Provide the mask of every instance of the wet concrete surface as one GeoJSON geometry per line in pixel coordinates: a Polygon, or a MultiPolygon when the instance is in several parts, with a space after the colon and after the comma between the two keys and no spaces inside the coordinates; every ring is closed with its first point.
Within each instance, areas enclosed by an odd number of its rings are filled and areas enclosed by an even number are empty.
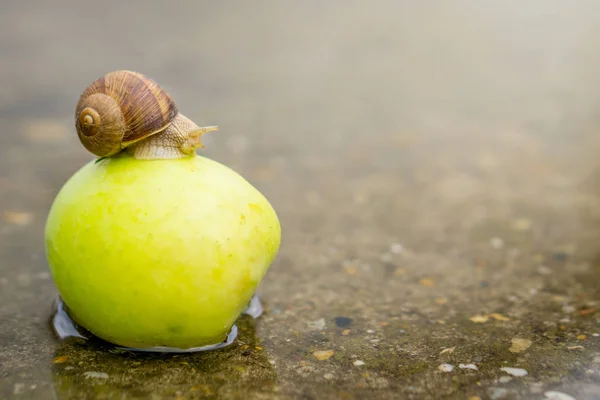
{"type": "Polygon", "coordinates": [[[600,294],[597,277],[600,272],[600,67],[600,5],[593,1],[400,2],[391,0],[370,3],[354,1],[170,2],[152,6],[146,2],[3,2],[0,11],[0,399],[355,399],[438,398],[461,399],[600,399],[600,294]],[[77,98],[86,85],[109,70],[134,69],[153,77],[172,94],[181,111],[201,125],[219,124],[220,131],[205,138],[203,154],[236,169],[268,197],[281,218],[283,239],[280,253],[259,290],[266,312],[258,320],[242,317],[239,336],[233,345],[215,352],[191,355],[153,355],[116,351],[97,343],[57,342],[48,325],[52,301],[58,296],[47,269],[42,240],[47,209],[63,183],[92,156],[78,143],[72,118],[77,98]]]}

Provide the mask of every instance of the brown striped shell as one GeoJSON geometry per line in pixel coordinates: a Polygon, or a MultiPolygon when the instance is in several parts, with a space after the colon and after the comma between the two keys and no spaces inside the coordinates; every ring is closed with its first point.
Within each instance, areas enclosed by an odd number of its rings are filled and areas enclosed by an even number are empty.
{"type": "Polygon", "coordinates": [[[151,79],[139,73],[130,71],[115,71],[105,75],[91,83],[82,94],[77,105],[75,114],[77,132],[80,140],[87,150],[100,157],[110,156],[119,152],[128,145],[164,130],[169,126],[178,113],[176,106],[166,91],[151,79]]]}

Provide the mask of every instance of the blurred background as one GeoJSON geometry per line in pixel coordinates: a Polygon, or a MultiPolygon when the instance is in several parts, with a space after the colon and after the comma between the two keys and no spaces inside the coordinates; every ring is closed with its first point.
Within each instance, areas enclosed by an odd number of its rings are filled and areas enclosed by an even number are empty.
{"type": "Polygon", "coordinates": [[[563,390],[580,399],[598,396],[600,345],[595,340],[599,243],[600,145],[600,3],[596,1],[337,1],[107,1],[99,2],[3,0],[0,4],[0,382],[1,397],[70,398],[96,398],[100,386],[108,398],[155,394],[170,398],[210,395],[324,398],[392,397],[396,393],[419,397],[541,398],[549,389],[563,390]],[[129,360],[84,348],[59,347],[45,324],[56,292],[48,274],[43,245],[43,228],[48,208],[62,184],[92,156],[78,143],[73,116],[78,96],[91,81],[116,68],[145,73],[169,91],[182,113],[201,125],[219,125],[221,131],[205,135],[203,154],[235,169],[266,195],[280,216],[283,232],[282,248],[260,291],[268,311],[236,346],[222,353],[185,360],[204,372],[181,370],[177,360],[149,362],[133,371],[129,360]],[[506,365],[528,370],[526,378],[497,381],[506,365]],[[514,337],[523,337],[535,344],[524,355],[508,351],[514,337]],[[474,323],[468,318],[499,312],[507,318],[474,323]],[[99,383],[85,376],[95,368],[110,376],[99,383]],[[66,353],[73,362],[68,370],[51,362],[66,353]],[[255,341],[260,344],[249,359],[240,346],[255,341]],[[335,351],[327,362],[317,359],[314,351],[335,351]],[[458,364],[474,362],[479,370],[458,371],[458,364]],[[440,364],[457,366],[453,373],[440,373],[440,364]]]}

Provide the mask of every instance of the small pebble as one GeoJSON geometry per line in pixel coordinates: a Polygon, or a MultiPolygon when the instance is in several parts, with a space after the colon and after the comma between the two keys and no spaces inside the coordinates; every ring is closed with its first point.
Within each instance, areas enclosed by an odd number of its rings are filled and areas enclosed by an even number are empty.
{"type": "Polygon", "coordinates": [[[30,224],[33,220],[33,214],[28,212],[16,211],[4,211],[2,214],[2,219],[6,222],[14,225],[25,226],[30,224]]]}
{"type": "Polygon", "coordinates": [[[575,400],[575,398],[565,393],[560,392],[556,391],[545,391],[544,396],[549,400],[575,400]]]}
{"type": "Polygon", "coordinates": [[[597,310],[594,308],[587,308],[579,310],[579,314],[582,315],[587,315],[594,314],[597,310]]]}
{"type": "Polygon", "coordinates": [[[57,364],[62,363],[64,363],[69,360],[69,357],[66,355],[61,355],[63,356],[58,356],[54,358],[53,363],[57,364]]]}
{"type": "Polygon", "coordinates": [[[571,313],[575,311],[575,307],[570,305],[565,305],[562,307],[562,311],[565,313],[571,313]]]}
{"type": "Polygon", "coordinates": [[[423,278],[418,282],[423,286],[427,287],[431,287],[435,286],[435,282],[433,279],[429,278],[423,278]]]}
{"type": "Polygon", "coordinates": [[[501,314],[497,313],[491,313],[489,316],[494,319],[500,321],[508,321],[511,319],[501,314]]]}
{"type": "Polygon", "coordinates": [[[309,321],[308,323],[308,327],[313,330],[321,330],[325,329],[326,325],[326,322],[324,318],[321,318],[321,319],[314,321],[309,321]]]}
{"type": "Polygon", "coordinates": [[[545,266],[541,265],[537,267],[537,272],[542,275],[548,275],[552,274],[552,270],[545,266]]]}
{"type": "Polygon", "coordinates": [[[342,316],[334,318],[334,319],[336,326],[340,327],[341,328],[346,328],[350,326],[352,324],[353,320],[350,318],[342,316]]]}
{"type": "Polygon", "coordinates": [[[511,340],[512,344],[509,350],[510,352],[514,353],[518,353],[522,352],[526,350],[532,345],[532,341],[528,339],[518,338],[514,338],[511,340]]]}
{"type": "Polygon", "coordinates": [[[454,367],[453,365],[449,364],[442,364],[438,367],[438,371],[439,370],[443,372],[449,372],[453,371],[454,367]]]}
{"type": "Polygon", "coordinates": [[[334,379],[334,375],[331,373],[327,373],[323,375],[324,378],[328,380],[330,380],[334,379]]]}
{"type": "Polygon", "coordinates": [[[447,298],[443,297],[439,297],[435,299],[434,298],[434,302],[439,305],[443,305],[447,304],[448,300],[447,298]]]}
{"type": "Polygon", "coordinates": [[[439,353],[440,355],[448,353],[448,354],[452,354],[455,351],[456,347],[457,346],[450,348],[445,348],[439,353]]]}
{"type": "Polygon", "coordinates": [[[404,247],[399,243],[392,243],[390,246],[389,251],[394,254],[400,254],[404,251],[404,247]]]}
{"type": "Polygon", "coordinates": [[[353,365],[359,367],[357,366],[361,366],[365,365],[365,362],[361,360],[357,360],[353,362],[353,365]]]}
{"type": "Polygon", "coordinates": [[[374,333],[374,331],[370,329],[366,331],[366,332],[370,334],[374,333]]]}
{"type": "Polygon", "coordinates": [[[507,383],[513,380],[512,379],[512,378],[508,376],[503,376],[499,378],[499,382],[502,383],[507,383]]]}
{"type": "Polygon", "coordinates": [[[317,351],[313,352],[313,356],[318,360],[322,361],[326,360],[330,358],[334,355],[334,351],[332,350],[320,350],[322,351],[317,351]]]}
{"type": "Polygon", "coordinates": [[[467,369],[478,370],[478,367],[476,365],[472,364],[461,364],[463,363],[459,364],[459,368],[463,369],[467,369]]]}
{"type": "Polygon", "coordinates": [[[25,386],[25,384],[21,383],[16,383],[15,385],[14,383],[13,393],[14,395],[18,395],[24,390],[25,386]]]}
{"type": "Polygon", "coordinates": [[[499,369],[511,375],[518,377],[522,377],[527,375],[528,373],[525,369],[508,367],[504,367],[499,369]]]}
{"type": "Polygon", "coordinates": [[[495,237],[490,239],[490,245],[495,249],[500,249],[504,247],[504,243],[502,239],[498,237],[495,237]]]}
{"type": "Polygon", "coordinates": [[[469,318],[472,322],[477,323],[485,323],[485,322],[489,321],[489,317],[485,315],[477,315],[470,318],[469,318]]]}
{"type": "Polygon", "coordinates": [[[344,266],[344,271],[346,274],[354,276],[359,274],[360,272],[358,268],[354,265],[350,264],[344,266]]]}
{"type": "Polygon", "coordinates": [[[107,373],[94,371],[87,371],[83,374],[86,378],[87,379],[91,378],[104,379],[108,379],[109,377],[109,375],[107,373]]]}
{"type": "Polygon", "coordinates": [[[552,256],[555,261],[564,262],[567,260],[568,256],[568,254],[564,252],[558,252],[554,254],[552,256]]]}

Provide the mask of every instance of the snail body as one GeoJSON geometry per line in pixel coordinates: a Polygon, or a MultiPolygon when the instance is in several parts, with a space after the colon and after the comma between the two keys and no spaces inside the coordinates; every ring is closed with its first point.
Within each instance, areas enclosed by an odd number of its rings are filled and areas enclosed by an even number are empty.
{"type": "MultiPolygon", "coordinates": [[[[216,161],[196,154],[200,135],[213,127],[201,128],[181,115],[168,96],[159,97],[153,103],[145,97],[157,90],[157,86],[127,86],[121,76],[108,74],[103,90],[100,81],[96,81],[85,90],[76,109],[76,129],[83,146],[99,158],[90,161],[67,180],[52,203],[46,222],[45,235],[46,254],[51,275],[71,318],[89,332],[113,344],[138,349],[172,348],[193,349],[223,342],[235,321],[244,311],[279,251],[281,229],[276,212],[266,198],[238,173],[216,161]],[[89,107],[101,115],[100,124],[95,123],[89,107]],[[152,117],[158,111],[163,117],[152,117]]],[[[129,77],[142,75],[127,73],[129,77]]]]}

